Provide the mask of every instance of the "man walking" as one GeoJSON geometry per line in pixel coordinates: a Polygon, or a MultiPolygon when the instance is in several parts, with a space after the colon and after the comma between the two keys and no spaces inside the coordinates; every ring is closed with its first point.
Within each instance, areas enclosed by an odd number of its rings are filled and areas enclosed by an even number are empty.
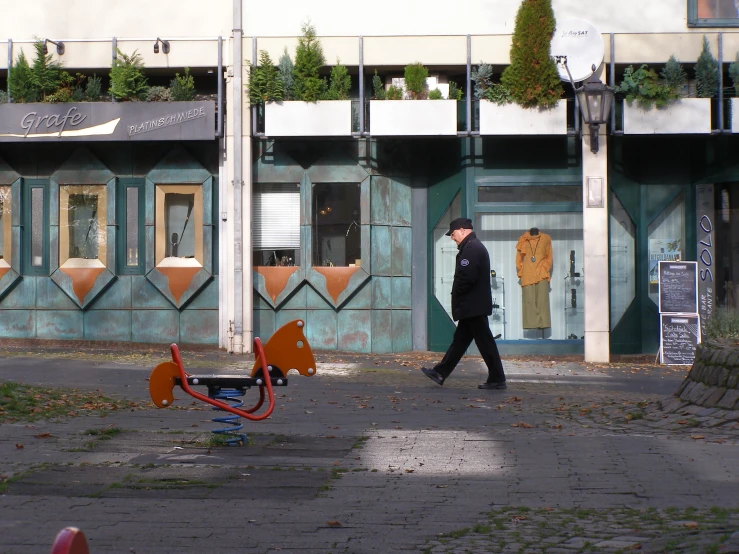
{"type": "Polygon", "coordinates": [[[473,231],[472,220],[465,218],[457,218],[451,222],[447,234],[458,246],[451,297],[452,313],[453,320],[458,322],[451,345],[441,361],[433,369],[421,368],[424,374],[440,385],[448,378],[474,339],[477,346],[488,368],[488,377],[485,383],[478,385],[479,389],[506,389],[506,377],[495,341],[490,330],[487,317],[492,313],[492,299],[490,281],[490,259],[486,249],[473,231]]]}

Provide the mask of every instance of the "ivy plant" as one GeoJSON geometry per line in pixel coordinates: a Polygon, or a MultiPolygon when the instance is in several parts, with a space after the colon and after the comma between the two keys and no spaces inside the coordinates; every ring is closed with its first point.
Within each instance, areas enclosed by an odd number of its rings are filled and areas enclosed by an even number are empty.
{"type": "Polygon", "coordinates": [[[660,80],[655,71],[649,68],[647,64],[642,64],[638,69],[634,70],[633,66],[627,67],[624,73],[622,82],[616,87],[615,92],[624,95],[627,102],[632,103],[635,99],[637,104],[647,109],[654,105],[659,108],[665,106],[670,102],[678,98],[679,94],[671,86],[660,80]]]}
{"type": "Polygon", "coordinates": [[[703,47],[700,55],[695,65],[696,90],[698,98],[711,98],[715,97],[718,91],[718,62],[711,53],[709,43],[707,38],[704,34],[703,41],[703,47]]]}
{"type": "Polygon", "coordinates": [[[409,93],[412,99],[420,99],[426,97],[427,87],[428,69],[418,62],[417,63],[406,65],[404,72],[404,78],[406,91],[409,93]]]}
{"type": "Polygon", "coordinates": [[[326,80],[319,76],[319,71],[326,64],[321,44],[316,35],[315,29],[309,22],[302,25],[302,35],[298,40],[295,57],[293,90],[296,99],[305,101],[314,102],[324,97],[327,89],[326,80]]]}
{"type": "Polygon", "coordinates": [[[278,70],[274,65],[267,51],[260,51],[259,66],[253,66],[250,64],[249,77],[247,88],[250,104],[255,105],[262,104],[273,101],[279,101],[283,99],[283,85],[280,79],[278,70]]]}
{"type": "Polygon", "coordinates": [[[110,87],[109,91],[114,99],[123,101],[128,100],[134,101],[144,99],[148,90],[147,79],[144,73],[144,64],[141,56],[136,50],[129,56],[125,54],[119,49],[117,49],[117,56],[113,60],[110,75],[110,87]]]}
{"type": "Polygon", "coordinates": [[[504,71],[501,77],[501,83],[509,92],[514,102],[525,107],[553,107],[563,95],[563,89],[556,65],[550,54],[552,37],[556,24],[550,0],[523,0],[517,12],[510,54],[511,63],[504,71]]]}

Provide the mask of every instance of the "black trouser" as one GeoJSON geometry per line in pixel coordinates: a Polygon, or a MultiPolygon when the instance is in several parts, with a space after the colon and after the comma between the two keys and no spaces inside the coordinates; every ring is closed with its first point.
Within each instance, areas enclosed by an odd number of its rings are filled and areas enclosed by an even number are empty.
{"type": "Polygon", "coordinates": [[[483,315],[459,320],[452,342],[440,363],[433,368],[446,379],[451,374],[471,343],[473,338],[483,358],[488,369],[488,382],[501,382],[506,380],[505,374],[495,340],[489,328],[488,318],[483,315]]]}

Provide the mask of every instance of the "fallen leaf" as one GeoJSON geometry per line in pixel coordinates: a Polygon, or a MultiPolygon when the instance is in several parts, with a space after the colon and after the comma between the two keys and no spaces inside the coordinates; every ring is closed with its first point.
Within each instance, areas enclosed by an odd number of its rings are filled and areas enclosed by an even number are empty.
{"type": "Polygon", "coordinates": [[[40,438],[38,439],[44,438],[48,438],[51,436],[50,433],[42,433],[40,434],[34,435],[35,438],[40,438]]]}
{"type": "Polygon", "coordinates": [[[678,424],[683,425],[688,423],[688,421],[686,420],[681,420],[677,422],[678,424]]]}
{"type": "Polygon", "coordinates": [[[690,529],[695,529],[699,526],[697,522],[692,521],[688,521],[683,523],[683,526],[690,529]]]}
{"type": "Polygon", "coordinates": [[[16,445],[15,445],[17,449],[23,449],[24,447],[24,445],[16,443],[16,445]]]}
{"type": "Polygon", "coordinates": [[[702,435],[691,435],[691,438],[695,440],[698,440],[706,438],[702,435]]]}
{"type": "Polygon", "coordinates": [[[340,527],[342,526],[340,522],[335,520],[329,520],[328,522],[327,520],[327,525],[331,527],[340,527]]]}

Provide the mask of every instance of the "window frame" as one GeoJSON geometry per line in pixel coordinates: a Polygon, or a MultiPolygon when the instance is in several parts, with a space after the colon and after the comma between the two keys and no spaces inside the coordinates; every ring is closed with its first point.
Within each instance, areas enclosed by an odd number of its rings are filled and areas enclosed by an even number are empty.
{"type": "Polygon", "coordinates": [[[50,269],[50,230],[51,224],[50,213],[49,179],[23,179],[21,200],[24,207],[22,211],[22,225],[21,242],[22,262],[21,267],[23,275],[41,276],[48,276],[50,269]],[[32,190],[40,187],[43,193],[42,228],[42,265],[33,267],[31,258],[33,221],[32,204],[32,190]]]}
{"type": "Polygon", "coordinates": [[[146,259],[145,238],[146,192],[145,188],[146,180],[142,178],[118,178],[116,185],[116,236],[117,262],[116,273],[122,275],[145,275],[145,263],[146,259]],[[138,238],[139,258],[138,265],[132,266],[126,264],[126,242],[128,225],[127,218],[127,188],[138,188],[138,238]]]}
{"type": "Polygon", "coordinates": [[[698,0],[687,0],[688,24],[688,28],[705,28],[728,27],[739,27],[739,17],[735,18],[698,18],[698,0]]]}

